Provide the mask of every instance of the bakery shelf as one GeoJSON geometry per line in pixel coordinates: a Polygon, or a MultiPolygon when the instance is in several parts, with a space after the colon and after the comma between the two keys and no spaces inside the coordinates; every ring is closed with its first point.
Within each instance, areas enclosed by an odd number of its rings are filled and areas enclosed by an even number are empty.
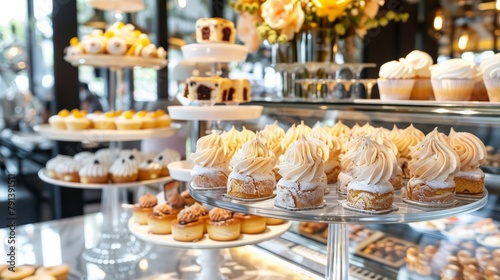
{"type": "Polygon", "coordinates": [[[149,58],[134,56],[126,56],[124,55],[118,56],[106,54],[79,54],[81,55],[66,56],[63,58],[74,66],[82,66],[82,65],[98,67],[109,68],[136,68],[140,67],[145,68],[152,68],[161,69],[167,66],[168,61],[166,59],[156,58],[149,58]]]}
{"type": "Polygon", "coordinates": [[[133,141],[154,138],[161,138],[175,135],[182,126],[179,124],[173,124],[169,127],[152,129],[130,130],[106,130],[90,129],[73,131],[75,130],[61,130],[52,128],[49,124],[36,126],[34,130],[44,137],[52,140],[76,142],[97,142],[120,141],[133,141]]]}
{"type": "Polygon", "coordinates": [[[215,106],[168,106],[169,115],[174,120],[191,120],[195,121],[200,120],[207,120],[211,121],[220,120],[246,120],[259,118],[262,114],[263,108],[262,106],[246,106],[224,105],[217,105],[215,106]]]}
{"type": "Polygon", "coordinates": [[[49,177],[45,168],[43,168],[38,171],[38,177],[43,181],[50,184],[58,186],[70,188],[87,189],[93,189],[116,188],[127,188],[139,186],[144,185],[149,185],[162,183],[167,182],[172,180],[172,178],[167,176],[168,177],[163,177],[155,179],[141,181],[137,181],[124,183],[115,183],[101,184],[97,184],[74,182],[69,182],[56,179],[49,177]]]}
{"type": "Polygon", "coordinates": [[[245,61],[248,53],[248,48],[242,45],[235,44],[219,43],[201,43],[199,44],[192,44],[186,45],[181,47],[182,52],[185,60],[199,62],[206,62],[223,63],[237,61],[245,61]]]}

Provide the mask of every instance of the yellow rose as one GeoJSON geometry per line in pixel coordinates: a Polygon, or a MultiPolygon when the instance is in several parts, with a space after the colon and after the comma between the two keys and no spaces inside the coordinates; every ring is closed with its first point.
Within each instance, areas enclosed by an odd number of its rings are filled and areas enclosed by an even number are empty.
{"type": "Polygon", "coordinates": [[[318,18],[319,17],[328,17],[328,20],[331,22],[335,21],[337,18],[343,14],[347,7],[352,1],[353,0],[312,0],[312,2],[316,8],[318,18]]]}
{"type": "Polygon", "coordinates": [[[256,14],[250,14],[246,12],[241,13],[237,22],[237,26],[236,26],[238,38],[246,45],[249,50],[249,52],[253,52],[257,51],[261,43],[261,39],[257,30],[256,23],[258,22],[262,22],[262,19],[256,14]]]}
{"type": "Polygon", "coordinates": [[[288,39],[292,39],[294,36],[294,34],[300,30],[303,24],[304,20],[304,13],[301,6],[299,1],[293,0],[268,0],[261,5],[262,14],[261,15],[265,23],[267,23],[272,29],[277,30],[288,37],[288,39]]]}

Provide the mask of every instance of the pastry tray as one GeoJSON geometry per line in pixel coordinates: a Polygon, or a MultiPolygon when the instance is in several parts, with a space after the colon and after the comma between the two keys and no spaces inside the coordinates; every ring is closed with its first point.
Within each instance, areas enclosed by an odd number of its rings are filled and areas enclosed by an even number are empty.
{"type": "Polygon", "coordinates": [[[416,246],[414,243],[391,236],[379,231],[375,232],[363,241],[359,243],[355,251],[355,254],[362,257],[384,264],[391,267],[398,268],[402,267],[405,263],[405,259],[406,258],[402,257],[395,261],[391,261],[381,257],[366,253],[364,250],[369,245],[379,241],[391,241],[404,247],[404,254],[409,247],[416,246]]]}

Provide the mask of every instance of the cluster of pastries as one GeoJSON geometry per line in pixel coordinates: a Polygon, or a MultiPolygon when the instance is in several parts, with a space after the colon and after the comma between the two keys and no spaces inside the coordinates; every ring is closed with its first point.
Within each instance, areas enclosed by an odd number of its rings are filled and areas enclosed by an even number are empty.
{"type": "Polygon", "coordinates": [[[426,276],[435,275],[440,276],[444,280],[466,280],[471,279],[494,280],[500,279],[500,249],[496,249],[492,250],[485,247],[478,247],[472,242],[453,243],[441,242],[441,244],[435,245],[427,245],[421,248],[416,248],[412,247],[407,250],[405,259],[407,268],[409,272],[426,276]]]}
{"type": "Polygon", "coordinates": [[[81,152],[72,157],[69,156],[59,155],[49,160],[46,164],[46,172],[49,177],[60,180],[70,182],[78,182],[88,184],[122,183],[155,179],[162,177],[169,176],[167,165],[172,162],[178,161],[182,158],[178,152],[170,149],[166,149],[158,153],[142,153],[137,150],[123,150],[101,149],[95,153],[87,152],[81,152]]]}
{"type": "Polygon", "coordinates": [[[454,201],[455,193],[464,194],[482,194],[484,187],[484,174],[479,167],[486,160],[486,150],[483,143],[474,135],[464,132],[456,132],[452,129],[448,135],[438,132],[437,128],[432,132],[426,135],[412,125],[400,130],[395,125],[391,131],[383,127],[375,128],[368,123],[362,126],[356,125],[351,128],[339,121],[331,127],[316,125],[312,128],[303,123],[290,127],[286,132],[275,123],[256,133],[244,129],[240,132],[233,128],[221,134],[213,133],[198,139],[196,152],[190,156],[195,165],[191,172],[193,186],[200,188],[214,188],[227,186],[227,196],[243,199],[254,199],[269,198],[276,189],[275,205],[291,209],[301,209],[321,207],[327,183],[337,183],[339,193],[347,196],[348,203],[352,207],[364,210],[383,210],[391,208],[394,199],[394,191],[403,188],[402,179],[409,179],[407,186],[408,200],[425,203],[449,203],[454,201]]]}
{"type": "Polygon", "coordinates": [[[201,18],[196,21],[196,39],[197,43],[227,43],[234,44],[236,37],[236,30],[233,22],[222,18],[215,17],[213,18],[201,18]]]}
{"type": "MultiPolygon", "coordinates": [[[[316,222],[300,222],[298,226],[298,230],[300,234],[308,235],[315,234],[313,235],[319,234],[323,238],[325,243],[327,243],[328,233],[328,224],[324,223],[316,222]]],[[[362,225],[348,224],[348,235],[349,241],[357,243],[362,241],[362,240],[366,239],[373,234],[373,230],[362,225]]]]}
{"type": "Polygon", "coordinates": [[[183,95],[186,98],[192,101],[198,101],[212,105],[216,103],[236,103],[251,102],[251,85],[248,79],[232,79],[217,77],[198,77],[194,76],[186,79],[183,95]]]}
{"type": "Polygon", "coordinates": [[[25,265],[17,266],[12,270],[9,265],[0,265],[0,278],[6,280],[39,280],[37,279],[46,280],[67,280],[70,268],[68,264],[59,264],[61,265],[49,266],[47,267],[31,265],[25,265]]]}
{"type": "Polygon", "coordinates": [[[158,203],[157,198],[153,195],[148,193],[140,197],[138,203],[134,206],[133,211],[134,221],[141,225],[148,225],[149,231],[153,234],[172,234],[173,240],[184,242],[190,242],[201,240],[206,232],[210,239],[218,241],[228,241],[237,240],[241,234],[256,234],[263,233],[266,229],[266,225],[275,225],[283,223],[283,220],[275,219],[240,213],[235,213],[231,211],[219,208],[214,208],[209,211],[202,205],[194,200],[186,190],[180,194],[177,191],[171,194],[164,203],[158,203]]]}
{"type": "Polygon", "coordinates": [[[100,30],[95,30],[90,34],[83,37],[80,42],[75,36],[70,41],[70,45],[66,48],[65,53],[66,57],[70,58],[73,56],[84,54],[90,54],[94,55],[99,54],[105,54],[119,56],[134,56],[146,58],[156,58],[165,59],[167,55],[166,50],[162,47],[157,47],[151,43],[148,35],[136,30],[134,26],[130,24],[125,24],[121,22],[116,22],[104,31],[100,30]]]}
{"type": "Polygon", "coordinates": [[[51,116],[48,121],[51,127],[55,129],[66,130],[82,130],[89,129],[112,130],[128,130],[151,129],[157,128],[170,127],[171,123],[171,119],[165,111],[160,109],[150,112],[144,110],[136,112],[134,110],[122,111],[121,110],[115,111],[104,112],[97,111],[90,114],[83,110],[74,109],[70,111],[63,109],[56,115],[51,116]]]}

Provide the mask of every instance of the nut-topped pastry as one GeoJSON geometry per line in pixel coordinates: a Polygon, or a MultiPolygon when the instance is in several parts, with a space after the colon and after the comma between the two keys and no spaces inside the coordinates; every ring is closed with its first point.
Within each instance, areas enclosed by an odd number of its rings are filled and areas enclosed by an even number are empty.
{"type": "Polygon", "coordinates": [[[206,224],[209,238],[213,240],[220,241],[229,241],[238,239],[240,235],[241,229],[241,221],[237,218],[234,217],[233,212],[223,209],[215,207],[208,213],[209,219],[206,224]]]}
{"type": "Polygon", "coordinates": [[[158,201],[156,197],[150,193],[146,193],[146,194],[140,197],[137,204],[135,204],[132,211],[135,222],[139,223],[141,225],[145,225],[149,222],[147,217],[149,213],[153,212],[153,208],[157,205],[158,201]]]}
{"type": "Polygon", "coordinates": [[[174,212],[177,213],[184,209],[184,208],[186,204],[182,196],[177,192],[172,192],[167,198],[167,199],[166,203],[170,206],[171,206],[174,212]]]}
{"type": "Polygon", "coordinates": [[[185,242],[195,241],[203,238],[204,228],[204,221],[201,221],[193,208],[190,207],[186,207],[177,214],[177,219],[173,220],[171,225],[172,229],[172,233],[174,240],[185,242]]]}
{"type": "Polygon", "coordinates": [[[397,162],[394,153],[382,145],[366,137],[361,136],[362,141],[356,154],[353,159],[353,166],[351,170],[352,179],[347,188],[347,202],[352,207],[364,210],[382,210],[391,208],[394,199],[394,191],[392,186],[389,181],[393,174],[397,173],[397,162]]]}
{"type": "Polygon", "coordinates": [[[308,140],[302,136],[289,147],[285,153],[283,162],[279,164],[279,172],[282,177],[277,184],[275,205],[289,209],[302,209],[323,207],[324,203],[324,191],[326,187],[326,176],[324,172],[324,160],[321,155],[326,153],[316,144],[308,140]]]}
{"type": "Polygon", "coordinates": [[[486,147],[479,138],[472,134],[465,132],[455,132],[452,127],[449,136],[449,143],[459,156],[460,158],[460,171],[455,174],[454,180],[456,187],[456,193],[461,194],[479,194],[484,192],[484,172],[479,168],[486,160],[486,147]]]}
{"type": "Polygon", "coordinates": [[[455,191],[454,174],[460,170],[460,159],[456,152],[447,144],[434,137],[429,137],[412,148],[411,155],[411,160],[408,165],[412,177],[409,181],[407,187],[407,195],[409,200],[426,203],[453,203],[455,199],[455,191]]]}
{"type": "Polygon", "coordinates": [[[191,154],[191,159],[195,165],[191,172],[193,186],[199,188],[211,188],[226,187],[228,180],[228,176],[230,172],[229,166],[229,162],[224,144],[221,138],[217,133],[213,132],[212,134],[201,137],[197,142],[196,151],[191,154]]]}
{"type": "Polygon", "coordinates": [[[171,224],[173,220],[177,218],[177,212],[175,212],[171,206],[165,203],[161,203],[154,207],[152,212],[147,215],[147,222],[150,232],[154,234],[171,234],[171,224]]]}
{"type": "Polygon", "coordinates": [[[256,138],[244,144],[233,157],[230,163],[232,170],[228,178],[227,189],[227,193],[229,196],[246,199],[264,198],[272,196],[275,188],[276,180],[273,171],[276,161],[274,155],[260,140],[260,136],[257,136],[256,138]]]}
{"type": "Polygon", "coordinates": [[[201,18],[196,21],[196,41],[199,43],[229,43],[234,44],[236,36],[236,30],[233,22],[222,18],[201,18]]]}

